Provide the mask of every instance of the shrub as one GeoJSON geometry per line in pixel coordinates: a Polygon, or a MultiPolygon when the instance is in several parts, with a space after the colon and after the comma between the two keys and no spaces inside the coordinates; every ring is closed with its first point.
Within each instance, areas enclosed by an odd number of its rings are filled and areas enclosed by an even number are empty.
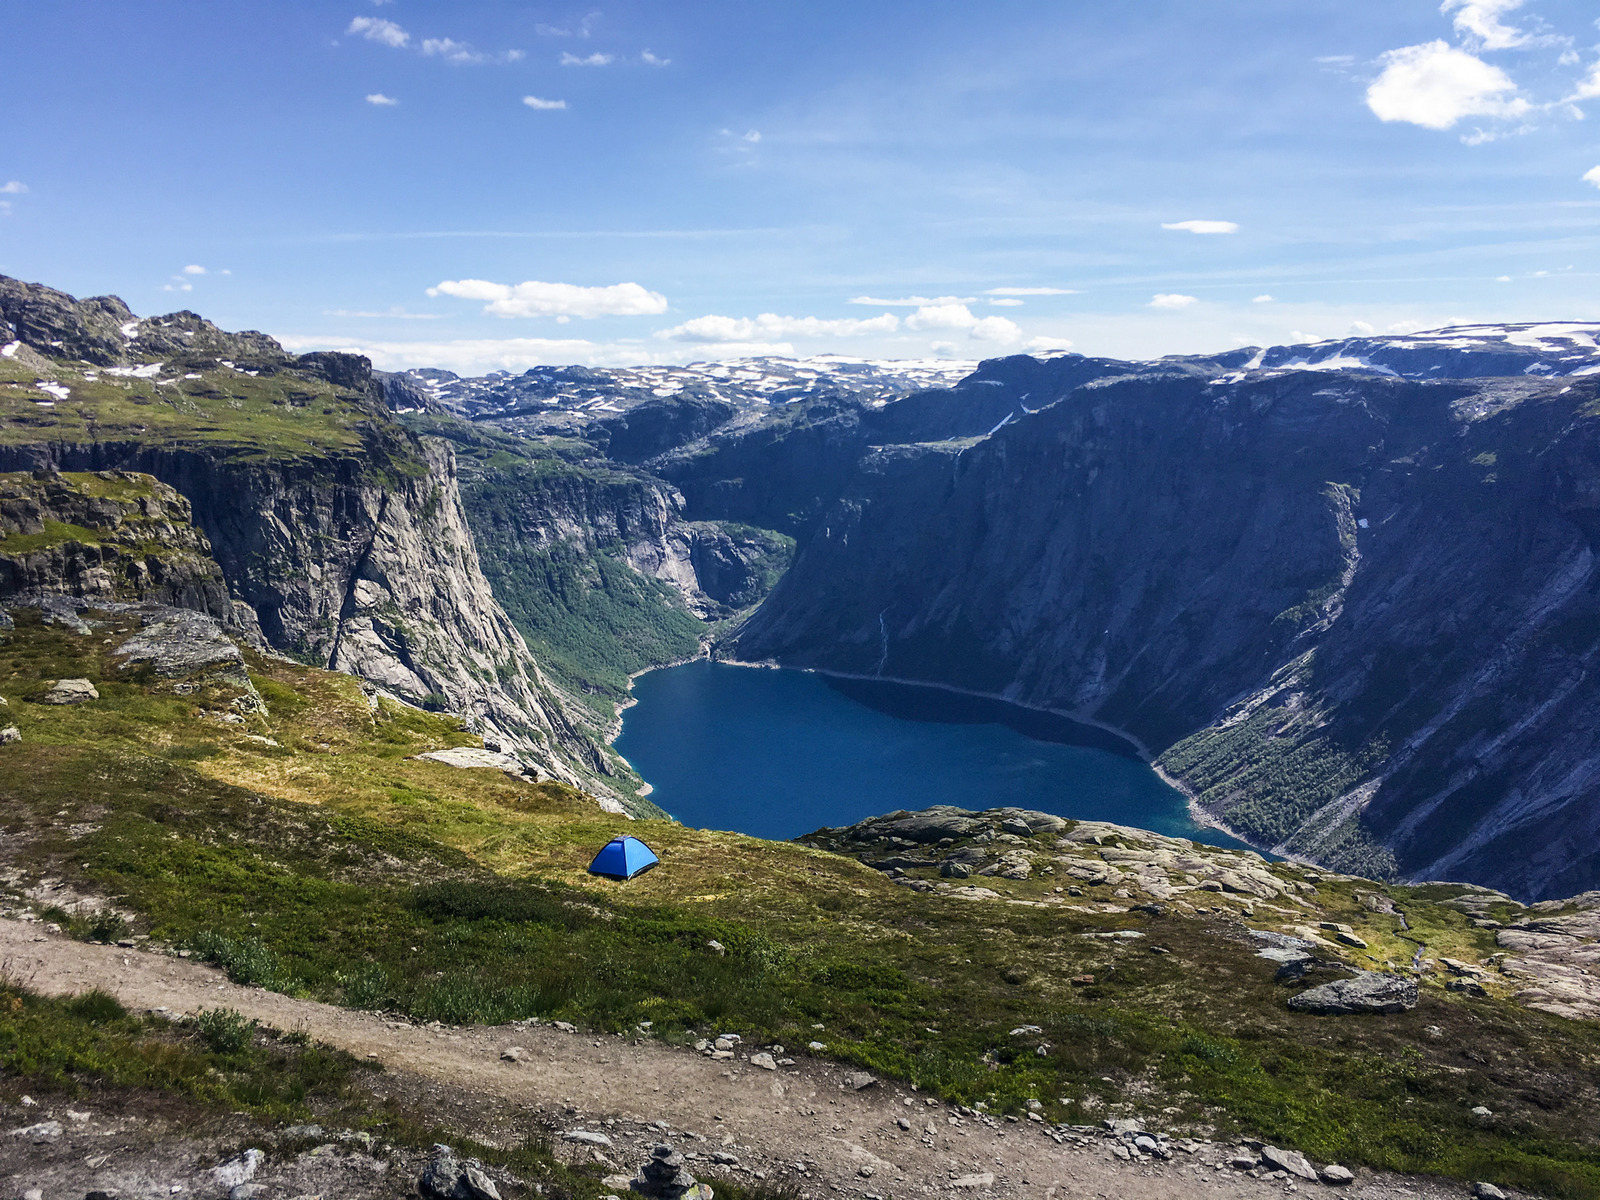
{"type": "Polygon", "coordinates": [[[230,1007],[203,1011],[196,1017],[195,1022],[198,1033],[208,1048],[217,1054],[236,1054],[250,1045],[258,1025],[230,1007]]]}

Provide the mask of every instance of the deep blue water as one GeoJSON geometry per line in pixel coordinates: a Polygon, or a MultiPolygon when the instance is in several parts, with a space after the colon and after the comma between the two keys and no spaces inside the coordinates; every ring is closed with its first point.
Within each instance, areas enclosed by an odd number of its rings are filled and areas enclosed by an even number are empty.
{"type": "Polygon", "coordinates": [[[1037,809],[1065,817],[1106,820],[1220,845],[1241,845],[1225,835],[1195,826],[1188,818],[1185,801],[1114,735],[1048,714],[933,688],[842,680],[796,671],[743,668],[703,660],[647,673],[634,682],[635,705],[626,710],[616,747],[654,788],[650,798],[686,825],[785,839],[890,811],[947,803],[974,810],[1007,805],[1037,809]]]}

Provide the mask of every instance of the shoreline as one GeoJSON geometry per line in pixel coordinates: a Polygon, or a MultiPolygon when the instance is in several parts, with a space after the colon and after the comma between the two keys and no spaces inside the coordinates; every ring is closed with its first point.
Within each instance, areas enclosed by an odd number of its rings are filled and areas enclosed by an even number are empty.
{"type": "MultiPolygon", "coordinates": [[[[833,678],[889,683],[907,687],[926,688],[969,697],[994,701],[1018,708],[1059,717],[1113,734],[1130,745],[1144,764],[1164,783],[1183,797],[1190,822],[1200,828],[1217,830],[1257,853],[1274,854],[1273,850],[1260,846],[1207,811],[1200,803],[1193,789],[1164,770],[1141,739],[1111,724],[1077,712],[1020,702],[998,694],[943,683],[815,668],[789,667],[769,660],[757,662],[715,657],[708,644],[697,654],[630,673],[628,699],[618,709],[608,744],[612,744],[621,733],[623,712],[637,703],[631,686],[635,679],[651,671],[680,666],[703,659],[729,666],[760,670],[787,670],[833,678]]],[[[654,789],[647,781],[643,795],[654,789]]]]}

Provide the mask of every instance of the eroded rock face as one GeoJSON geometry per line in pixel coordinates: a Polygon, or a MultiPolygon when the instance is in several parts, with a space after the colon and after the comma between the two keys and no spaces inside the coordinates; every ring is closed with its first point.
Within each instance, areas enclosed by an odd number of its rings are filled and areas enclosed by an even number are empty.
{"type": "Polygon", "coordinates": [[[174,489],[146,474],[123,471],[62,473],[48,471],[0,474],[0,601],[50,593],[88,599],[156,602],[206,612],[239,631],[253,630],[254,617],[234,604],[206,536],[194,526],[190,503],[174,489]]]}
{"type": "Polygon", "coordinates": [[[1137,735],[1210,811],[1260,844],[1370,877],[1475,879],[1528,899],[1572,894],[1600,881],[1588,849],[1600,835],[1590,782],[1600,770],[1600,678],[1586,667],[1600,628],[1600,419],[1593,414],[1600,384],[1585,374],[1596,354],[1578,338],[1499,330],[1425,339],[1370,339],[1354,350],[1390,372],[1303,370],[1305,351],[1164,363],[1059,390],[998,380],[989,402],[1009,405],[1004,426],[972,439],[869,448],[801,545],[794,566],[729,648],[741,659],[951,684],[1045,708],[1088,715],[1137,735]]]}

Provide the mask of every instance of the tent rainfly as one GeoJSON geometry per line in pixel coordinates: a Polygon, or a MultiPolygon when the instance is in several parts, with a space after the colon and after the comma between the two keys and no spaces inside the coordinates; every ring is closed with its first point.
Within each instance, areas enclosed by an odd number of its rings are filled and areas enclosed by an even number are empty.
{"type": "Polygon", "coordinates": [[[640,839],[625,835],[615,838],[600,850],[588,868],[589,873],[623,881],[630,879],[656,866],[660,860],[640,839]]]}

